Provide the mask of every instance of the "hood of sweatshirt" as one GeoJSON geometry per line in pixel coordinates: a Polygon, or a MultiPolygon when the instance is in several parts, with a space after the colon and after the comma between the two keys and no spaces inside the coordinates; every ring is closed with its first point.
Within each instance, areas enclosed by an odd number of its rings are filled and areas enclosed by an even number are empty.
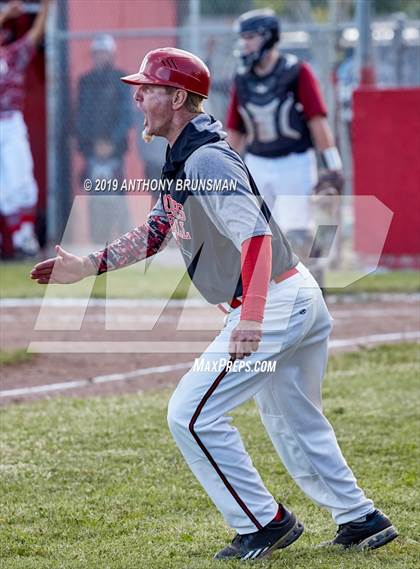
{"type": "Polygon", "coordinates": [[[172,147],[168,145],[166,153],[166,161],[162,171],[163,178],[174,179],[178,171],[184,164],[187,159],[195,150],[204,145],[224,140],[228,135],[223,130],[222,123],[206,113],[201,113],[188,123],[181,132],[172,147]]]}

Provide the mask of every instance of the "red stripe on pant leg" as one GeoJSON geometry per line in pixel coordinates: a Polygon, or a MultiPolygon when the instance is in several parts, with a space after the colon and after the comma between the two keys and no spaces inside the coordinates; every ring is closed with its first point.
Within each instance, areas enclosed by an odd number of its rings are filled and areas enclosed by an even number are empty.
{"type": "Polygon", "coordinates": [[[260,531],[263,527],[258,521],[238,495],[234,489],[230,484],[205,446],[202,442],[197,434],[194,430],[194,426],[205,404],[227,373],[227,365],[216,379],[199,404],[189,424],[189,430],[197,443],[223,482],[230,493],[241,508],[260,531]]]}

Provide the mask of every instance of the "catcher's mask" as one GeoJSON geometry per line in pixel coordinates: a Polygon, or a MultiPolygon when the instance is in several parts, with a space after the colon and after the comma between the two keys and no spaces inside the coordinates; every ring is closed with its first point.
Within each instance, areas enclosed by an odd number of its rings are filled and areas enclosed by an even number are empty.
{"type": "Polygon", "coordinates": [[[240,35],[247,33],[258,33],[261,37],[261,45],[257,50],[250,53],[244,53],[239,42],[234,52],[235,56],[240,58],[241,62],[242,72],[250,71],[254,66],[260,62],[264,54],[276,44],[280,38],[280,23],[274,11],[270,9],[260,9],[247,12],[241,15],[235,23],[234,28],[235,32],[240,35]]]}

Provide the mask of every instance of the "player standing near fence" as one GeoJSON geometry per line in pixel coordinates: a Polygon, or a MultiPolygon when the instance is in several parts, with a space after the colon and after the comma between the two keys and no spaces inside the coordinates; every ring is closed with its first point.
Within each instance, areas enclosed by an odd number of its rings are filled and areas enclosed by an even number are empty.
{"type": "Polygon", "coordinates": [[[210,75],[204,63],[192,54],[173,48],[163,48],[147,53],[138,72],[122,80],[136,86],[135,99],[144,116],[145,137],[163,136],[169,144],[162,176],[168,183],[144,225],[136,228],[102,250],[85,257],[76,257],[57,246],[58,256],[35,265],[31,276],[41,284],[76,282],[85,276],[99,274],[126,266],[156,254],[171,233],[179,246],[193,283],[208,301],[219,305],[226,315],[223,329],[202,355],[197,369],[192,369],[182,378],[169,403],[168,414],[169,427],[188,465],[236,535],[231,544],[215,554],[217,559],[252,559],[265,557],[278,548],[284,548],[299,538],[303,531],[303,523],[267,490],[244,447],[239,432],[230,425],[229,411],[255,397],[265,427],[279,456],[295,481],[310,498],[330,511],[340,528],[332,542],[344,547],[373,548],[383,545],[397,536],[395,528],[364,494],[343,457],[331,426],[322,412],[321,385],[326,366],[331,319],[320,290],[310,273],[292,252],[288,242],[271,216],[241,158],[228,145],[221,124],[203,110],[203,101],[209,93],[210,75]],[[211,180],[221,178],[235,182],[236,190],[191,192],[186,183],[191,180],[211,180]],[[256,364],[263,360],[275,361],[275,373],[260,373],[256,364]],[[245,357],[249,367],[231,366],[245,357]]]}
{"type": "Polygon", "coordinates": [[[228,139],[233,148],[241,153],[245,152],[245,162],[250,170],[262,195],[277,222],[291,243],[294,251],[306,262],[321,286],[323,279],[322,262],[316,259],[322,255],[319,242],[314,245],[315,228],[311,197],[316,188],[323,188],[324,184],[318,185],[317,162],[314,149],[319,151],[323,166],[327,170],[329,186],[340,192],[343,184],[342,163],[326,118],[327,111],[318,82],[310,66],[293,55],[279,51],[280,23],[273,10],[263,9],[246,12],[238,19],[235,28],[239,37],[236,53],[240,62],[234,80],[227,115],[228,139]]]}
{"type": "Polygon", "coordinates": [[[26,255],[35,255],[39,248],[34,229],[35,223],[35,212],[38,196],[38,190],[33,171],[33,163],[26,125],[23,116],[25,73],[28,66],[35,55],[37,45],[43,38],[50,0],[43,0],[36,18],[30,30],[22,38],[7,44],[3,23],[8,19],[20,16],[22,12],[22,2],[10,2],[0,15],[0,228],[2,240],[1,245],[2,258],[8,259],[13,258],[16,252],[26,255]]]}

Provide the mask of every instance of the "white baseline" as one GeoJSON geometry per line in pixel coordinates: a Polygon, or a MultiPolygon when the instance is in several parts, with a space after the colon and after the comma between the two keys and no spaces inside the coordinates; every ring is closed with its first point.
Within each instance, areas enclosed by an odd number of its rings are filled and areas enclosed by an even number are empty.
{"type": "MultiPolygon", "coordinates": [[[[0,391],[0,397],[13,397],[79,388],[83,388],[103,383],[135,380],[141,377],[157,373],[166,373],[178,370],[188,369],[193,365],[194,361],[188,361],[170,365],[166,365],[134,370],[130,372],[97,376],[90,379],[86,379],[72,380],[64,382],[4,390],[0,391]]],[[[356,346],[360,344],[390,343],[394,342],[420,339],[420,329],[419,331],[387,333],[362,336],[353,338],[333,340],[329,342],[330,349],[356,346]]]]}

